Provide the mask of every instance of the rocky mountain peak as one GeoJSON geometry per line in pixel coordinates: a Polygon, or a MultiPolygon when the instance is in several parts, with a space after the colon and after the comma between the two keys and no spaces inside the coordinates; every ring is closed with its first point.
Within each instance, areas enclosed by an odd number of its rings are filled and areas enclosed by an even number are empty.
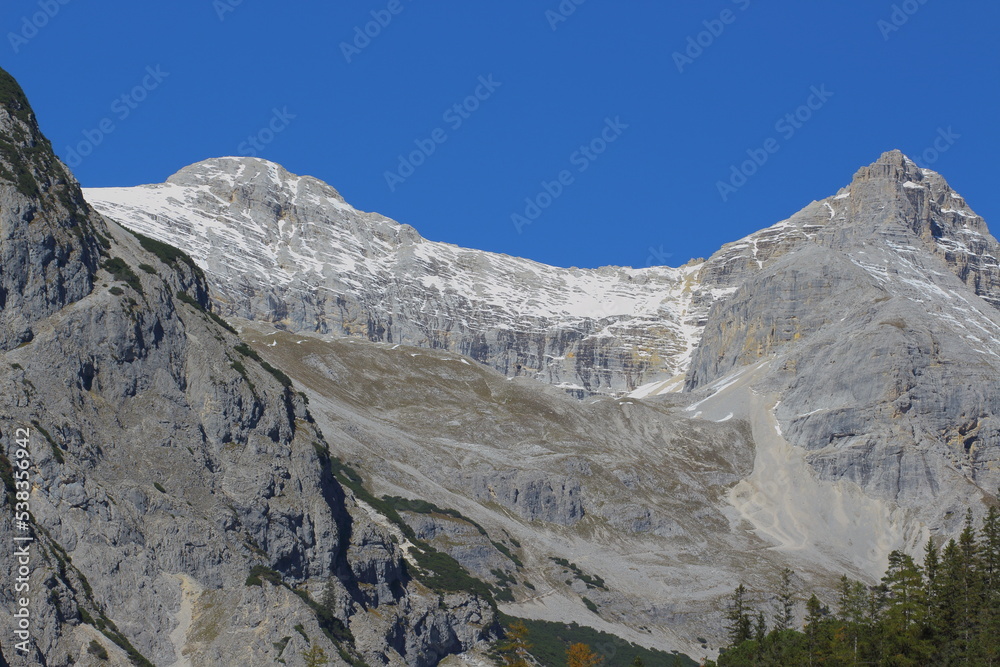
{"type": "Polygon", "coordinates": [[[206,186],[216,195],[231,195],[238,192],[246,194],[256,192],[265,194],[277,200],[288,201],[300,196],[319,199],[329,199],[342,203],[346,202],[336,189],[316,178],[292,174],[279,165],[259,158],[230,156],[205,160],[183,168],[168,178],[166,183],[181,186],[206,186]]]}
{"type": "Polygon", "coordinates": [[[900,151],[895,149],[884,153],[873,164],[860,168],[853,176],[852,186],[871,181],[886,180],[902,184],[909,181],[919,181],[924,179],[922,171],[918,165],[900,151]]]}

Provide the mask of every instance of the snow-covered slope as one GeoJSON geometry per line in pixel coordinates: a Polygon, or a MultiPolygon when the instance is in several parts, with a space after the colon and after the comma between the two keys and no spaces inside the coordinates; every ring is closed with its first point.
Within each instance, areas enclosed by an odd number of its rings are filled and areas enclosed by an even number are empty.
{"type": "Polygon", "coordinates": [[[632,388],[649,375],[680,373],[686,366],[700,331],[692,321],[690,280],[700,266],[644,268],[563,269],[513,257],[427,241],[411,228],[378,215],[355,210],[331,187],[313,178],[294,176],[277,165],[256,159],[221,158],[186,167],[163,184],[126,188],[88,189],[84,195],[97,210],[130,228],[188,251],[207,273],[222,313],[273,323],[291,330],[366,337],[372,340],[448,349],[465,354],[511,375],[532,375],[557,385],[590,392],[615,392],[632,388]]]}

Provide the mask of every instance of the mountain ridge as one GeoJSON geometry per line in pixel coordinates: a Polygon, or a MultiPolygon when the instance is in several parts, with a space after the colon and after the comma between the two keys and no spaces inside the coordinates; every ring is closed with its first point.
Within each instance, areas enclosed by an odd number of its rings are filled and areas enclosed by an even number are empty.
{"type": "MultiPolygon", "coordinates": [[[[351,208],[333,187],[312,177],[296,177],[278,165],[257,158],[214,158],[183,168],[159,185],[84,190],[85,194],[100,211],[139,231],[187,249],[214,280],[216,304],[224,314],[273,323],[288,330],[363,337],[375,341],[411,344],[460,352],[511,376],[528,375],[578,394],[626,394],[651,381],[686,374],[711,306],[765,263],[818,236],[838,214],[856,218],[864,212],[852,209],[851,184],[780,222],[725,245],[708,259],[678,267],[563,269],[528,260],[423,239],[413,227],[351,208]],[[247,184],[236,187],[245,172],[247,184]]],[[[1000,272],[975,263],[997,248],[984,223],[935,171],[921,170],[899,151],[888,151],[873,164],[859,169],[851,183],[863,189],[876,172],[892,173],[910,183],[933,183],[934,192],[953,196],[953,209],[937,204],[937,211],[951,214],[951,238],[966,218],[976,225],[977,246],[963,254],[960,239],[953,238],[952,261],[980,294],[1000,304],[1000,272]]]]}

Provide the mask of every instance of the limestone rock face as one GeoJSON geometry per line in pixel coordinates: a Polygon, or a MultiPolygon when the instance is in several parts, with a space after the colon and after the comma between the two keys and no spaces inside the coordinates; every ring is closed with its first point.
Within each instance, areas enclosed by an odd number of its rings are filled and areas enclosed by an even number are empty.
{"type": "Polygon", "coordinates": [[[999,246],[982,221],[938,174],[917,167],[896,150],[857,172],[851,185],[826,203],[828,219],[815,221],[811,238],[794,251],[766,261],[729,296],[713,306],[686,380],[689,390],[704,386],[738,369],[770,358],[771,371],[761,385],[782,397],[776,412],[787,440],[808,451],[808,460],[824,479],[853,481],[870,494],[916,510],[930,522],[950,512],[956,522],[972,499],[993,495],[1000,484],[1000,386],[994,381],[1000,371],[999,246]]]}
{"type": "Polygon", "coordinates": [[[50,144],[40,133],[32,110],[19,86],[5,75],[0,90],[0,103],[6,111],[0,115],[0,176],[8,185],[0,194],[0,241],[2,248],[0,259],[0,352],[30,341],[34,333],[32,325],[88,293],[92,286],[92,274],[97,265],[98,244],[92,223],[104,228],[103,221],[92,222],[89,208],[83,200],[77,183],[68,170],[52,153],[50,144]]]}
{"type": "Polygon", "coordinates": [[[492,610],[484,603],[474,624],[463,628],[480,601],[472,595],[456,595],[443,602],[413,581],[399,550],[375,519],[363,513],[331,474],[329,447],[300,396],[286,387],[279,373],[257,361],[233,331],[208,311],[207,287],[202,272],[186,255],[109,223],[86,205],[75,181],[51,153],[16,82],[0,70],[0,478],[0,540],[11,546],[15,537],[32,536],[28,592],[16,595],[12,585],[20,564],[11,548],[0,551],[0,632],[3,658],[12,664],[92,664],[91,641],[101,645],[111,664],[127,664],[141,656],[156,665],[232,665],[236,655],[244,664],[302,664],[301,651],[315,643],[337,662],[338,653],[304,599],[331,590],[334,616],[344,627],[365,630],[368,615],[394,615],[395,626],[366,634],[366,643],[342,641],[345,650],[381,664],[418,665],[487,640],[493,631],[492,610]],[[31,633],[22,650],[11,645],[21,595],[30,597],[31,633]],[[14,477],[19,438],[31,456],[25,485],[14,477]],[[31,508],[30,528],[16,525],[10,518],[25,496],[31,508]],[[250,576],[255,565],[266,574],[255,586],[250,576]]]}
{"type": "MultiPolygon", "coordinates": [[[[496,609],[482,597],[414,579],[429,544],[507,595],[503,612],[595,626],[651,647],[697,651],[725,635],[719,610],[737,580],[764,591],[784,566],[794,568],[809,590],[833,586],[842,574],[875,581],[892,549],[916,551],[929,536],[949,537],[967,506],[982,508],[1000,484],[1000,248],[983,221],[944,180],[893,150],[863,169],[838,193],[685,267],[565,269],[424,240],[411,227],[350,207],[331,186],[257,159],[223,158],[191,165],[159,185],[86,191],[87,204],[69,173],[51,154],[18,87],[0,76],[0,466],[5,486],[0,513],[12,512],[17,490],[11,469],[17,428],[30,428],[34,622],[29,661],[87,665],[92,640],[108,651],[110,664],[127,664],[130,651],[158,664],[299,664],[310,645],[369,664],[432,666],[450,654],[482,649],[495,633],[496,609]],[[362,489],[347,470],[361,470],[368,484],[362,489]],[[402,496],[410,510],[389,510],[402,496]]],[[[0,632],[11,637],[15,600],[0,586],[0,632]]],[[[0,552],[5,582],[17,566],[9,550],[0,552]]],[[[15,527],[2,521],[0,542],[12,543],[15,527]]]]}

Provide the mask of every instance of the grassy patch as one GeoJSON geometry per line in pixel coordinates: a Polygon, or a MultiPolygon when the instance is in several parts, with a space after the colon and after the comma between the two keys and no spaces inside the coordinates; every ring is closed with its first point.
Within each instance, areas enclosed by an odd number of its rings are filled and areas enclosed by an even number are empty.
{"type": "Polygon", "coordinates": [[[592,576],[585,573],[575,564],[563,558],[554,557],[550,557],[550,560],[572,572],[576,578],[584,582],[588,588],[595,589],[607,590],[604,580],[600,577],[596,575],[592,576]]]}
{"type": "Polygon", "coordinates": [[[237,334],[236,328],[234,328],[227,322],[213,311],[207,309],[206,313],[214,322],[231,333],[237,334]]]}
{"type": "Polygon", "coordinates": [[[107,651],[100,643],[95,640],[91,640],[88,646],[87,653],[95,657],[100,660],[109,660],[109,655],[107,651]]]}
{"type": "Polygon", "coordinates": [[[292,380],[282,371],[272,366],[260,357],[260,355],[246,344],[242,342],[233,347],[235,351],[242,355],[250,358],[257,362],[263,369],[277,379],[284,387],[288,388],[292,386],[292,380]]]}
{"type": "Polygon", "coordinates": [[[151,238],[133,230],[128,229],[137,239],[143,249],[157,257],[160,261],[169,266],[175,267],[181,262],[194,269],[200,276],[201,272],[192,258],[181,250],[164,242],[151,238]]]}
{"type": "MultiPolygon", "coordinates": [[[[362,477],[352,468],[335,457],[330,457],[331,472],[341,484],[352,490],[359,499],[368,504],[385,516],[397,526],[416,548],[410,552],[420,568],[411,574],[429,588],[438,593],[464,591],[474,593],[495,607],[495,602],[492,592],[486,583],[470,574],[459,562],[447,554],[438,551],[426,542],[419,540],[411,527],[402,518],[390,498],[377,498],[364,487],[362,477]]],[[[326,458],[329,454],[322,452],[321,459],[326,458]]]]}
{"type": "Polygon", "coordinates": [[[138,292],[142,293],[142,288],[141,283],[137,275],[125,261],[117,257],[113,257],[105,261],[100,267],[112,274],[115,280],[124,282],[138,292]]]}
{"type": "Polygon", "coordinates": [[[61,449],[46,429],[41,426],[37,421],[32,420],[32,424],[35,429],[39,431],[50,445],[53,453],[53,457],[61,464],[65,463],[64,457],[61,449]]]}
{"type": "Polygon", "coordinates": [[[244,585],[251,586],[262,586],[263,581],[267,581],[276,586],[283,584],[281,576],[278,572],[266,566],[260,565],[256,565],[252,567],[244,585]]]}
{"type": "Polygon", "coordinates": [[[0,451],[0,476],[7,495],[8,506],[13,510],[16,501],[15,498],[16,489],[14,473],[14,469],[8,458],[0,451]]]}
{"type": "Polygon", "coordinates": [[[182,291],[178,291],[175,296],[184,303],[191,306],[197,310],[204,312],[204,308],[199,302],[186,292],[182,291]]]}

